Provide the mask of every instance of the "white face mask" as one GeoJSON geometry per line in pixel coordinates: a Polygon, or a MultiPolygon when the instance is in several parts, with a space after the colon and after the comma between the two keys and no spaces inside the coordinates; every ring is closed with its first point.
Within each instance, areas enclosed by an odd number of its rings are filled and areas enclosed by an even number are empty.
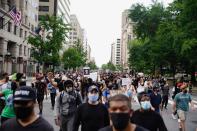
{"type": "Polygon", "coordinates": [[[97,102],[97,101],[99,97],[98,93],[94,94],[88,93],[88,97],[89,101],[93,102],[97,102]]]}
{"type": "Polygon", "coordinates": [[[151,108],[151,104],[150,101],[144,101],[140,102],[141,104],[141,106],[143,110],[147,110],[151,108]]]}
{"type": "Polygon", "coordinates": [[[74,87],[67,87],[66,90],[68,92],[72,92],[73,88],[74,87]]]}

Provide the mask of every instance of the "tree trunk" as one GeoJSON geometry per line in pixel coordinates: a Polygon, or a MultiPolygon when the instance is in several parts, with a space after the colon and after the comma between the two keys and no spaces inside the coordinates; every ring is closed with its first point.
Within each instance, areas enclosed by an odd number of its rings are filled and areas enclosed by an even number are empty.
{"type": "Polygon", "coordinates": [[[191,82],[194,84],[196,84],[195,71],[195,66],[194,64],[191,68],[191,73],[190,71],[191,78],[191,82]]]}
{"type": "Polygon", "coordinates": [[[171,66],[172,66],[173,79],[173,83],[175,86],[176,82],[175,76],[176,74],[176,66],[172,64],[171,66]]]}

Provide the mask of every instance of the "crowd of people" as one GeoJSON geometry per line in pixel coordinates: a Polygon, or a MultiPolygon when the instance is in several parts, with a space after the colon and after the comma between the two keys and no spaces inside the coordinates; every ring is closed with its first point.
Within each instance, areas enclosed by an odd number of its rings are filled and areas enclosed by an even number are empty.
{"type": "MultiPolygon", "coordinates": [[[[1,131],[26,130],[32,131],[37,130],[41,130],[54,131],[53,127],[42,117],[43,111],[43,102],[45,97],[47,100],[50,94],[51,108],[46,110],[53,110],[54,114],[54,121],[56,125],[60,127],[60,131],[78,131],[80,126],[81,131],[168,131],[161,115],[161,111],[168,109],[168,100],[170,96],[170,87],[167,80],[161,77],[154,78],[150,77],[144,77],[144,75],[132,75],[128,73],[100,73],[95,81],[90,78],[86,77],[80,72],[56,72],[58,73],[48,72],[47,74],[37,73],[32,81],[31,86],[27,86],[22,73],[16,73],[10,76],[6,73],[3,74],[0,83],[0,102],[1,124],[1,131]],[[140,109],[133,111],[132,102],[139,103],[140,109]],[[38,103],[39,111],[39,115],[33,110],[38,103]],[[123,84],[123,79],[127,79],[128,84],[123,84]]],[[[190,82],[182,80],[176,83],[174,88],[172,97],[174,101],[172,115],[173,119],[178,119],[180,131],[186,131],[185,124],[186,116],[189,109],[189,102],[194,111],[194,107],[190,92],[191,88],[190,82]]]]}

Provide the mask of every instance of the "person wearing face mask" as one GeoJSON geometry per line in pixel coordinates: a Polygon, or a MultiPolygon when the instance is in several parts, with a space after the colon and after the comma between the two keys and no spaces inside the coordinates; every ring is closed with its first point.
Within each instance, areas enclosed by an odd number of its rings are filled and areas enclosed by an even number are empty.
{"type": "Polygon", "coordinates": [[[63,84],[64,86],[64,90],[60,92],[56,99],[55,110],[55,124],[59,126],[60,126],[61,131],[72,131],[73,129],[74,113],[75,115],[78,106],[82,103],[82,99],[80,94],[74,89],[74,84],[72,80],[68,79],[66,80],[65,80],[63,84]]]}
{"type": "Polygon", "coordinates": [[[97,86],[93,85],[91,85],[88,89],[88,95],[87,93],[88,98],[88,102],[83,104],[79,106],[75,115],[74,124],[73,123],[74,130],[71,131],[78,131],[79,126],[81,123],[81,131],[97,131],[101,128],[105,127],[106,126],[110,124],[109,120],[107,108],[101,103],[100,104],[98,100],[99,96],[99,90],[97,86]]]}
{"type": "Polygon", "coordinates": [[[156,112],[152,110],[152,105],[151,107],[150,99],[149,95],[145,92],[143,92],[139,94],[138,99],[140,103],[141,108],[133,112],[135,113],[132,114],[131,121],[131,122],[139,125],[145,128],[150,130],[151,131],[167,131],[167,129],[161,116],[156,112]]]}
{"type": "Polygon", "coordinates": [[[44,119],[35,113],[34,108],[36,105],[36,92],[30,87],[26,86],[22,86],[17,89],[16,90],[13,97],[14,98],[13,103],[14,101],[14,109],[16,116],[16,118],[13,118],[6,121],[1,125],[0,130],[3,131],[42,131],[40,130],[47,131],[54,131],[53,127],[44,119]]]}
{"type": "Polygon", "coordinates": [[[100,131],[150,131],[142,127],[130,122],[130,118],[132,114],[131,103],[128,97],[123,94],[118,94],[111,97],[110,96],[109,103],[109,109],[108,109],[111,122],[111,125],[109,126],[107,126],[99,130],[100,131]]]}
{"type": "Polygon", "coordinates": [[[177,113],[179,120],[178,118],[179,126],[180,131],[186,131],[185,123],[188,110],[189,110],[189,102],[191,105],[192,110],[195,110],[194,105],[192,101],[191,95],[188,93],[187,92],[187,85],[186,83],[182,83],[184,84],[180,87],[181,89],[183,91],[177,94],[176,95],[174,99],[173,110],[176,111],[177,109],[177,113]]]}

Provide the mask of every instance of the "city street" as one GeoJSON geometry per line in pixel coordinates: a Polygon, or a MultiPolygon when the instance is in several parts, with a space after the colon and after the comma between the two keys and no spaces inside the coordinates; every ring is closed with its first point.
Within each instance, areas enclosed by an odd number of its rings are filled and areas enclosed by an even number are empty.
{"type": "MultiPolygon", "coordinates": [[[[168,110],[166,110],[162,111],[162,115],[166,125],[168,129],[168,131],[178,131],[178,124],[177,120],[173,120],[171,116],[172,111],[171,110],[172,108],[171,103],[172,105],[172,100],[169,101],[168,110]]],[[[195,96],[193,97],[196,109],[195,111],[189,111],[187,118],[186,125],[186,126],[188,130],[189,131],[195,131],[195,130],[197,127],[197,96],[195,96]]],[[[45,98],[44,102],[43,117],[51,124],[52,124],[55,130],[55,131],[59,131],[59,129],[56,125],[55,127],[54,118],[54,113],[51,109],[50,100],[49,98],[51,97],[48,97],[47,101],[45,98]]],[[[135,109],[139,107],[137,104],[138,103],[132,103],[133,108],[135,108],[135,109]]]]}

